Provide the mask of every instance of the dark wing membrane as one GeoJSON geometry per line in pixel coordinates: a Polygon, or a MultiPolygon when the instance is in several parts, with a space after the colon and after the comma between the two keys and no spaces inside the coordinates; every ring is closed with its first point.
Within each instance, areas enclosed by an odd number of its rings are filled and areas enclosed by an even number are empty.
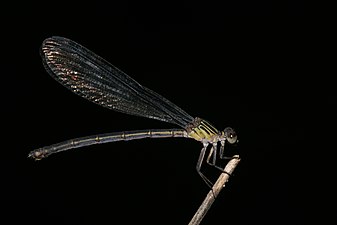
{"type": "Polygon", "coordinates": [[[190,115],[171,102],[155,92],[141,85],[126,74],[99,56],[82,46],[71,40],[61,37],[52,37],[45,40],[42,45],[41,54],[45,67],[49,74],[63,85],[77,94],[95,103],[113,110],[128,114],[150,118],[172,123],[185,128],[187,124],[191,123],[193,119],[190,115]]]}

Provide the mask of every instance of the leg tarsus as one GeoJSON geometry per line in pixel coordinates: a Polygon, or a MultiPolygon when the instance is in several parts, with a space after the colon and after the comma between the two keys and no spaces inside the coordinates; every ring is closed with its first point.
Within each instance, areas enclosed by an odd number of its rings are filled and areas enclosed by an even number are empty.
{"type": "Polygon", "coordinates": [[[221,159],[231,160],[232,159],[237,159],[240,157],[236,156],[221,156],[221,159]]]}

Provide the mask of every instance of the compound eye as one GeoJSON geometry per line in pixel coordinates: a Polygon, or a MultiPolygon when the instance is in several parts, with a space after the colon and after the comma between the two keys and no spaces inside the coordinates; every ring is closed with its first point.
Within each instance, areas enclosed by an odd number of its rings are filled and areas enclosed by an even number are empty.
{"type": "Polygon", "coordinates": [[[237,135],[236,133],[232,128],[228,127],[224,129],[224,134],[226,138],[227,141],[231,144],[233,144],[237,142],[237,135]]]}

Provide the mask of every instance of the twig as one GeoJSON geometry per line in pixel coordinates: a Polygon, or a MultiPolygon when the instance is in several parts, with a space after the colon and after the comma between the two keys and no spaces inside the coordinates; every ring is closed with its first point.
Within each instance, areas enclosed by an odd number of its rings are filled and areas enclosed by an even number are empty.
{"type": "Polygon", "coordinates": [[[232,174],[234,170],[240,161],[240,159],[238,155],[236,155],[229,161],[224,170],[227,173],[222,173],[219,177],[215,184],[213,185],[212,190],[210,190],[206,197],[197,211],[190,222],[189,225],[199,225],[202,220],[220,192],[225,185],[225,184],[228,180],[230,176],[227,174],[232,174]]]}

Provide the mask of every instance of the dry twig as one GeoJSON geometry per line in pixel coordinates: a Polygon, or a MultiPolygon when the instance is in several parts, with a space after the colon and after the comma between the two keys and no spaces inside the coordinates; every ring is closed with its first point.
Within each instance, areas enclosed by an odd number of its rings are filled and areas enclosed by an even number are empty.
{"type": "Polygon", "coordinates": [[[206,197],[197,211],[190,222],[189,225],[199,225],[202,220],[220,192],[225,185],[229,178],[229,174],[232,174],[234,170],[240,161],[240,159],[238,155],[236,155],[229,161],[224,170],[227,173],[222,173],[219,177],[215,184],[213,185],[212,190],[210,190],[206,197]]]}

